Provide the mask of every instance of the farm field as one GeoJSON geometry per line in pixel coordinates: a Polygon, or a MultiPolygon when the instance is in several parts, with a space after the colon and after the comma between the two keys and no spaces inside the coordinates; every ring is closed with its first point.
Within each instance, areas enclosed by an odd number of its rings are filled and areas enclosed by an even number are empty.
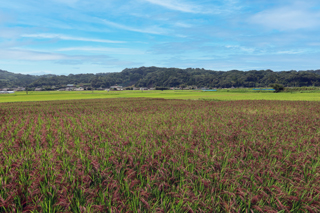
{"type": "Polygon", "coordinates": [[[30,92],[27,96],[25,92],[17,92],[14,94],[0,94],[0,103],[7,102],[41,101],[58,100],[66,100],[89,99],[121,98],[139,98],[143,97],[148,98],[182,99],[188,99],[229,100],[288,100],[295,101],[299,100],[310,101],[320,101],[320,92],[302,92],[284,93],[262,92],[254,91],[246,89],[241,90],[220,90],[216,92],[203,92],[200,90],[179,90],[174,91],[170,90],[160,91],[131,91],[127,90],[123,91],[94,91],[93,93],[89,91],[56,91],[30,92]]]}
{"type": "Polygon", "coordinates": [[[195,101],[142,98],[122,98],[120,99],[103,99],[6,103],[0,103],[0,212],[320,212],[320,103],[303,101],[211,101],[199,100],[195,101]]]}

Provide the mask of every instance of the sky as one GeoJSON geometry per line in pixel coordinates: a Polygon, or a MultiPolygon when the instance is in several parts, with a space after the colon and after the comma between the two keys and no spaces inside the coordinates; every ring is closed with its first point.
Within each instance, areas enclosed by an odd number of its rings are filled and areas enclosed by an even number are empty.
{"type": "Polygon", "coordinates": [[[275,71],[320,69],[320,0],[160,0],[48,0],[44,1],[34,0],[0,0],[0,69],[16,73],[40,75],[45,74],[64,74],[119,72],[126,68],[148,66],[190,68],[201,68],[226,71],[234,69],[243,70],[261,70],[270,69],[275,71]]]}

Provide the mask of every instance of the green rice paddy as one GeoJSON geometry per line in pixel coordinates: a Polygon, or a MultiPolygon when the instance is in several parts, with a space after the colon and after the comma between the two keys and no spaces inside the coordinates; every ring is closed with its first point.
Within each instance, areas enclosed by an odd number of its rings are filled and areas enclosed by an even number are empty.
{"type": "Polygon", "coordinates": [[[139,98],[143,97],[148,98],[180,99],[187,99],[196,100],[200,99],[215,100],[282,100],[299,101],[297,100],[306,101],[320,101],[320,92],[305,92],[283,93],[264,92],[245,90],[219,90],[215,92],[205,92],[197,90],[179,90],[171,91],[173,90],[161,91],[134,91],[127,90],[123,91],[94,91],[93,93],[90,91],[51,91],[29,92],[29,95],[24,92],[17,92],[13,94],[0,94],[0,102],[14,102],[37,101],[64,100],[88,99],[121,98],[139,98]]]}

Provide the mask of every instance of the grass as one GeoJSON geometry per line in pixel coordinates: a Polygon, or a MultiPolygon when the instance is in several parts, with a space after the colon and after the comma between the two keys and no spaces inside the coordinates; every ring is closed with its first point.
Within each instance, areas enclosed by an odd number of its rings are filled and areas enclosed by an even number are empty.
{"type": "Polygon", "coordinates": [[[160,212],[320,212],[320,127],[320,102],[288,101],[194,101],[138,98],[104,99],[10,103],[0,103],[0,212],[160,212]]]}
{"type": "Polygon", "coordinates": [[[85,91],[73,91],[69,92],[63,91],[60,92],[56,91],[30,92],[27,96],[25,92],[17,92],[14,94],[0,94],[0,102],[13,102],[36,101],[63,100],[90,99],[117,98],[139,98],[143,97],[148,98],[180,99],[192,99],[221,100],[287,100],[294,101],[298,100],[311,101],[320,101],[320,92],[300,92],[284,93],[262,92],[256,92],[246,89],[238,90],[219,90],[216,92],[207,92],[186,90],[182,91],[181,90],[175,91],[114,91],[110,92],[104,91],[94,91],[94,93],[85,91]]]}

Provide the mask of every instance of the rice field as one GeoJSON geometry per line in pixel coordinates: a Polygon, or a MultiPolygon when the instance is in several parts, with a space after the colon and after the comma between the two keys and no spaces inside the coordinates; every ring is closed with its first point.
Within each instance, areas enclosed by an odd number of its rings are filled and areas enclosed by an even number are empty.
{"type": "Polygon", "coordinates": [[[167,90],[161,91],[157,90],[141,91],[133,91],[129,90],[119,91],[93,91],[95,92],[87,91],[51,91],[29,92],[28,96],[25,92],[17,92],[13,94],[0,94],[0,103],[9,102],[41,101],[66,100],[102,99],[111,98],[159,98],[170,99],[197,100],[201,99],[212,100],[218,100],[222,101],[227,100],[273,100],[308,101],[320,101],[320,90],[282,93],[274,93],[271,91],[254,91],[251,89],[234,89],[232,90],[222,89],[215,92],[203,92],[200,90],[167,90]]]}
{"type": "Polygon", "coordinates": [[[124,98],[122,99],[104,99],[7,103],[0,103],[0,212],[244,212],[320,212],[320,103],[299,101],[197,101],[154,99],[141,98],[137,99],[124,98]]]}

